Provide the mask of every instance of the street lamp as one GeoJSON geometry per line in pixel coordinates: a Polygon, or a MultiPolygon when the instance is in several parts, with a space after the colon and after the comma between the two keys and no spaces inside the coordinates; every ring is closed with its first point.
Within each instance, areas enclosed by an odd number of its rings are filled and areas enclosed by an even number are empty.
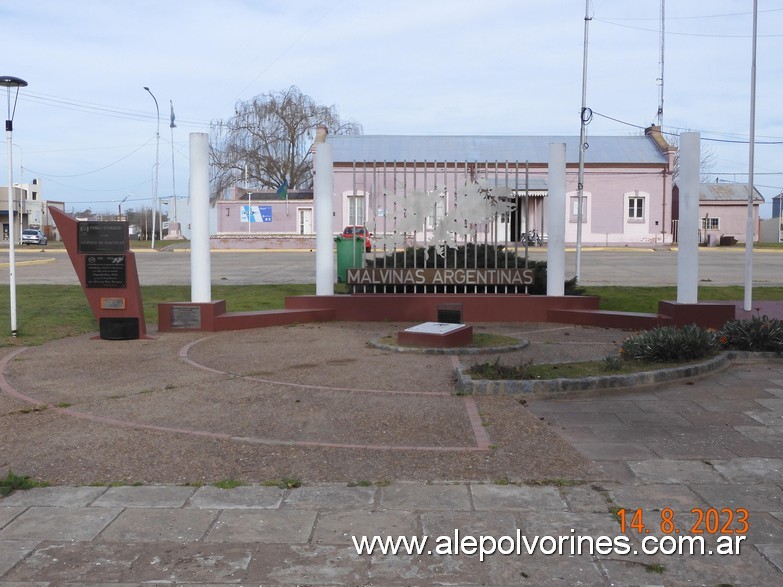
{"type": "Polygon", "coordinates": [[[158,207],[158,183],[159,155],[160,133],[160,113],[157,99],[151,91],[149,87],[144,86],[144,88],[151,96],[155,102],[157,117],[156,146],[156,154],[155,171],[153,183],[153,210],[152,237],[151,248],[154,249],[155,243],[155,232],[156,218],[158,207]]]}
{"type": "Polygon", "coordinates": [[[11,321],[11,337],[18,337],[17,323],[16,294],[15,261],[14,225],[13,214],[13,175],[12,142],[13,120],[15,112],[19,89],[28,85],[26,81],[14,76],[0,76],[0,85],[7,88],[8,115],[6,121],[6,131],[8,147],[8,224],[9,256],[10,313],[11,321]],[[11,105],[11,88],[16,89],[13,101],[13,109],[11,105]]]}

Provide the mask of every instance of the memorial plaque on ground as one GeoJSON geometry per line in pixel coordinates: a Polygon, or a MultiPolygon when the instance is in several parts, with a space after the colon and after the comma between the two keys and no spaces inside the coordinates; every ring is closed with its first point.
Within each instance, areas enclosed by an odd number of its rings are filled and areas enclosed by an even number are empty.
{"type": "Polygon", "coordinates": [[[78,225],[77,236],[78,253],[85,254],[122,254],[128,250],[128,222],[98,221],[79,221],[78,225]]]}
{"type": "Polygon", "coordinates": [[[126,259],[124,255],[89,255],[85,257],[85,277],[86,287],[91,288],[126,288],[126,259]]]}
{"type": "Polygon", "coordinates": [[[405,329],[405,332],[424,334],[431,334],[442,335],[464,328],[464,324],[443,323],[435,322],[426,322],[416,326],[410,327],[405,329]]]}

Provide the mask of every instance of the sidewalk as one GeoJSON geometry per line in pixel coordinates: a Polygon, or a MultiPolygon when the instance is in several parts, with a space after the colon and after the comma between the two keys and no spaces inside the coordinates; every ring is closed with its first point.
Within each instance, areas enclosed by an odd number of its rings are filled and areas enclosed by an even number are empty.
{"type": "MultiPolygon", "coordinates": [[[[398,585],[779,585],[783,584],[783,359],[744,362],[705,378],[581,399],[549,400],[519,399],[532,420],[540,422],[592,461],[593,478],[544,478],[535,483],[510,483],[501,477],[399,481],[361,486],[304,480],[303,487],[284,489],[256,484],[223,490],[212,486],[153,485],[112,487],[64,486],[20,491],[0,500],[0,586],[85,584],[398,585]],[[422,555],[357,554],[351,538],[430,536],[422,555]],[[628,553],[601,551],[572,556],[569,551],[577,537],[616,539],[622,533],[615,512],[625,507],[628,553]],[[704,537],[708,555],[640,554],[643,539],[663,539],[662,547],[681,537],[704,537]],[[531,556],[520,542],[520,554],[471,554],[468,536],[489,536],[505,551],[514,540],[545,538],[531,556]],[[456,537],[466,550],[456,555],[435,554],[439,536],[456,537]],[[740,555],[717,555],[715,529],[740,555]],[[545,554],[560,539],[566,554],[545,554]],[[736,534],[746,509],[747,533],[736,534]]],[[[157,360],[190,388],[198,386],[192,361],[176,364],[164,350],[178,348],[182,341],[136,344],[137,363],[157,360]]],[[[41,382],[40,362],[32,356],[14,362],[10,373],[32,393],[69,385],[70,379],[41,382]]],[[[66,347],[74,354],[91,348],[94,360],[102,361],[104,349],[120,348],[95,341],[76,339],[42,347],[39,352],[66,365],[66,347]]],[[[194,348],[192,359],[229,369],[231,360],[217,336],[194,348]]],[[[108,372],[75,370],[80,394],[94,393],[109,386],[108,372]]],[[[72,417],[65,411],[25,419],[29,426],[45,417],[96,432],[102,428],[72,417]]],[[[490,440],[501,444],[481,458],[488,460],[509,448],[490,421],[490,440]]],[[[106,438],[102,435],[70,448],[86,457],[106,438]]],[[[243,354],[251,353],[253,337],[275,337],[272,331],[242,333],[243,354]]],[[[74,408],[96,412],[113,404],[102,397],[74,408]]],[[[377,395],[359,396],[356,389],[327,393],[369,403],[377,395]]],[[[336,374],[346,378],[344,363],[327,356],[336,374]]],[[[421,368],[440,370],[440,359],[427,358],[421,368]]],[[[206,372],[223,386],[237,380],[206,372]]],[[[325,367],[307,372],[320,379],[332,371],[325,367]]],[[[328,339],[335,354],[343,348],[332,333],[328,339]]],[[[133,406],[159,393],[141,391],[133,406]]],[[[273,456],[285,448],[257,444],[273,456]]],[[[415,396],[395,395],[401,405],[415,401],[415,396]]],[[[362,334],[349,352],[360,357],[362,334]]],[[[399,374],[405,360],[412,372],[414,361],[408,357],[392,371],[399,374]]],[[[426,453],[433,465],[448,455],[426,453]]],[[[55,443],[64,441],[57,428],[50,428],[55,443]]],[[[372,452],[381,464],[391,452],[372,452]]],[[[288,398],[276,380],[275,397],[288,398]]],[[[317,394],[314,384],[302,381],[311,396],[317,394]]],[[[570,331],[566,345],[574,347],[576,331],[570,331]]],[[[267,356],[270,348],[258,341],[260,355],[267,356]]],[[[535,458],[518,451],[518,461],[535,458]]],[[[279,363],[278,380],[288,372],[279,363]]],[[[154,433],[168,442],[172,434],[154,433]]],[[[400,393],[399,377],[391,393],[400,393]]],[[[257,374],[253,386],[264,385],[257,374]]],[[[45,455],[29,454],[30,461],[45,455]]]]}

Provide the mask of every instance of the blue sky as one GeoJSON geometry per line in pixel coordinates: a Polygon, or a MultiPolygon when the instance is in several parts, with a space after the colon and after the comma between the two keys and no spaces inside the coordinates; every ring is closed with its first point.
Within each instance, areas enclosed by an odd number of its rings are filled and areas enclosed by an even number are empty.
{"type": "MultiPolygon", "coordinates": [[[[162,198],[172,194],[172,158],[177,195],[187,195],[189,132],[208,132],[210,121],[231,117],[236,102],[294,85],[320,103],[337,106],[342,117],[362,123],[365,134],[579,134],[585,0],[443,0],[367,0],[169,0],[157,1],[34,0],[0,4],[4,54],[1,74],[21,77],[30,84],[20,92],[14,123],[14,182],[40,177],[44,198],[65,201],[69,210],[114,211],[122,199],[124,208],[151,205],[156,123],[155,103],[142,86],[149,86],[161,106],[159,193],[162,198]],[[170,100],[177,116],[172,145],[169,124],[170,100]]],[[[752,16],[752,0],[666,2],[664,131],[699,130],[714,158],[711,172],[726,180],[747,181],[752,16]]],[[[657,120],[660,0],[591,0],[590,9],[587,104],[595,113],[587,135],[629,135],[657,120]]],[[[755,182],[767,199],[783,191],[783,59],[783,0],[759,2],[755,182]]],[[[4,165],[0,183],[8,183],[4,165]]]]}

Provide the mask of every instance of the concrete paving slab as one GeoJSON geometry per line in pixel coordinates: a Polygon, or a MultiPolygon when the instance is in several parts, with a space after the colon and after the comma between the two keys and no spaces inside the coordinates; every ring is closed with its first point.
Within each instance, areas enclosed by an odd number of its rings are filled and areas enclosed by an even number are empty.
{"type": "Polygon", "coordinates": [[[751,411],[753,410],[744,412],[744,414],[756,421],[769,426],[779,426],[783,425],[783,411],[751,411]]]}
{"type": "Polygon", "coordinates": [[[459,539],[459,537],[468,535],[476,537],[481,535],[492,536],[496,538],[506,535],[514,536],[517,530],[516,519],[507,512],[465,512],[428,511],[420,514],[422,534],[432,537],[443,536],[459,539]]]}
{"type": "Polygon", "coordinates": [[[393,485],[381,488],[381,495],[380,504],[382,508],[396,510],[458,510],[467,511],[472,509],[467,486],[463,484],[457,485],[435,485],[405,484],[393,484],[393,485]]]}
{"type": "Polygon", "coordinates": [[[768,513],[758,512],[754,512],[749,517],[749,528],[745,535],[748,544],[755,545],[769,543],[783,542],[783,521],[768,513]]]}
{"type": "Polygon", "coordinates": [[[757,423],[750,417],[743,413],[711,412],[706,411],[701,413],[690,413],[683,415],[695,427],[726,426],[753,425],[757,423]]]}
{"type": "Polygon", "coordinates": [[[783,543],[767,543],[765,544],[757,544],[756,547],[765,559],[768,561],[778,569],[778,571],[783,572],[783,543]]]}
{"type": "Polygon", "coordinates": [[[203,538],[217,516],[218,511],[192,508],[182,509],[169,508],[162,510],[158,508],[127,508],[101,533],[100,541],[152,542],[161,541],[183,542],[199,540],[203,538]]]}
{"type": "Polygon", "coordinates": [[[775,458],[733,458],[726,461],[713,461],[712,465],[719,473],[735,482],[757,482],[762,481],[779,482],[783,482],[783,459],[775,458]]]}
{"type": "Polygon", "coordinates": [[[0,540],[0,578],[15,565],[26,557],[40,542],[36,540],[0,540]]]}
{"type": "Polygon", "coordinates": [[[542,511],[530,512],[525,510],[516,513],[518,526],[527,537],[542,536],[570,536],[573,530],[573,535],[592,536],[613,536],[620,533],[619,524],[609,512],[599,513],[548,512],[542,511]]]}
{"type": "Polygon", "coordinates": [[[25,583],[32,581],[74,584],[84,583],[88,584],[113,583],[120,577],[125,576],[139,557],[142,549],[141,545],[124,543],[66,542],[51,542],[47,541],[40,544],[34,552],[4,577],[5,581],[25,583]]]}
{"type": "Polygon", "coordinates": [[[748,399],[721,399],[713,397],[711,400],[693,400],[705,409],[705,411],[711,412],[732,413],[736,413],[759,409],[759,405],[754,398],[748,399]]]}
{"type": "Polygon", "coordinates": [[[603,475],[606,480],[619,483],[636,484],[640,483],[639,479],[627,464],[624,462],[605,461],[598,464],[598,469],[603,475]]]}
{"type": "Polygon", "coordinates": [[[676,512],[690,512],[692,508],[704,508],[707,504],[698,496],[686,486],[673,486],[669,484],[652,484],[648,485],[628,486],[618,486],[608,491],[614,501],[613,505],[632,510],[642,509],[643,514],[668,507],[676,512]]]}
{"type": "Polygon", "coordinates": [[[577,450],[584,455],[595,460],[617,460],[642,459],[654,457],[655,453],[647,447],[642,444],[636,443],[614,442],[584,442],[576,446],[577,450]]]}
{"type": "Polygon", "coordinates": [[[759,441],[754,441],[738,432],[736,433],[740,440],[732,439],[727,445],[737,457],[746,458],[778,458],[781,454],[781,447],[779,442],[759,441]]]}
{"type": "Polygon", "coordinates": [[[778,442],[783,441],[783,426],[736,426],[734,429],[743,434],[752,440],[760,442],[778,442]]]}
{"type": "Polygon", "coordinates": [[[58,486],[56,487],[46,487],[34,488],[23,491],[17,491],[2,500],[2,506],[36,506],[78,508],[89,505],[108,489],[104,487],[74,487],[58,486]]]}
{"type": "Polygon", "coordinates": [[[220,585],[241,583],[246,580],[249,567],[258,549],[258,545],[244,544],[229,544],[192,542],[188,543],[161,542],[146,545],[126,577],[135,580],[139,584],[177,584],[220,585]]]}
{"type": "Polygon", "coordinates": [[[571,411],[569,412],[562,412],[548,416],[559,425],[567,428],[573,426],[601,426],[618,425],[623,423],[615,413],[590,413],[578,411],[571,411]]]}
{"type": "Polygon", "coordinates": [[[246,575],[247,584],[267,585],[368,585],[367,570],[370,564],[370,556],[359,556],[353,547],[325,545],[261,545],[254,556],[246,575]]]}
{"type": "Polygon", "coordinates": [[[487,585],[519,585],[535,587],[542,586],[562,586],[605,587],[607,583],[596,563],[588,556],[564,556],[536,554],[532,555],[525,554],[521,556],[501,556],[495,555],[486,559],[484,565],[489,568],[487,585]]]}
{"type": "Polygon", "coordinates": [[[774,396],[781,398],[783,398],[783,388],[765,388],[764,391],[774,396]]]}
{"type": "Polygon", "coordinates": [[[640,481],[645,484],[659,484],[704,483],[718,482],[722,480],[711,467],[700,461],[660,459],[650,459],[638,461],[629,461],[628,465],[640,481]]]}
{"type": "Polygon", "coordinates": [[[353,545],[352,536],[359,540],[365,535],[369,540],[374,536],[386,537],[409,536],[418,535],[416,515],[409,511],[394,510],[390,511],[367,512],[359,511],[337,512],[327,512],[320,515],[312,539],[313,544],[353,545]]]}
{"type": "MultiPolygon", "coordinates": [[[[642,438],[645,444],[649,444],[654,443],[662,439],[671,439],[668,429],[655,426],[631,426],[624,424],[617,426],[606,426],[590,428],[591,434],[591,439],[585,435],[584,442],[601,442],[636,443],[642,438]]],[[[563,432],[569,438],[573,438],[573,429],[569,428],[563,432]]]]}
{"type": "Polygon", "coordinates": [[[21,506],[15,507],[8,507],[0,506],[0,528],[2,528],[19,515],[27,508],[21,506]]]}
{"type": "MultiPolygon", "coordinates": [[[[670,415],[675,414],[684,415],[682,414],[700,413],[705,411],[704,407],[697,402],[689,399],[666,399],[666,401],[638,401],[633,403],[639,408],[646,412],[670,415]]],[[[622,412],[622,410],[614,410],[615,413],[622,412]]]]}
{"type": "Polygon", "coordinates": [[[781,584],[781,574],[768,564],[752,546],[741,544],[740,556],[728,555],[670,555],[662,557],[662,563],[666,569],[659,576],[663,585],[723,585],[772,586],[781,584]]]}
{"type": "Polygon", "coordinates": [[[117,508],[71,508],[31,507],[0,531],[0,540],[43,540],[66,541],[92,540],[112,521],[117,517],[121,510],[117,508]]]}
{"type": "Polygon", "coordinates": [[[206,486],[198,489],[190,500],[189,505],[193,508],[218,509],[275,509],[279,508],[284,496],[284,490],[277,487],[255,486],[242,486],[231,489],[221,489],[216,487],[206,486]]]}
{"type": "Polygon", "coordinates": [[[487,584],[486,575],[489,569],[479,560],[478,556],[465,556],[429,555],[425,554],[419,555],[398,555],[394,556],[372,555],[367,574],[369,579],[368,583],[372,585],[404,585],[414,587],[425,587],[438,584],[461,586],[487,584]]]}
{"type": "Polygon", "coordinates": [[[685,437],[678,437],[667,439],[662,439],[651,446],[654,453],[665,459],[680,460],[728,459],[734,457],[735,453],[721,443],[708,437],[700,438],[694,438],[692,434],[685,437]]]}
{"type": "Polygon", "coordinates": [[[159,508],[182,507],[195,490],[191,487],[163,486],[130,486],[126,487],[110,487],[90,505],[97,507],[130,507],[159,508]]]}
{"type": "Polygon", "coordinates": [[[614,414],[624,423],[631,426],[640,426],[679,427],[692,427],[692,423],[684,417],[676,413],[670,413],[663,411],[645,411],[641,410],[630,412],[618,412],[614,414]]]}
{"type": "Polygon", "coordinates": [[[594,487],[584,486],[560,487],[561,496],[565,501],[569,511],[577,513],[602,513],[606,511],[608,506],[607,497],[607,492],[593,488],[599,486],[592,486],[594,487]]]}
{"type": "Polygon", "coordinates": [[[378,489],[373,487],[358,487],[336,486],[309,486],[301,487],[291,491],[285,498],[283,507],[297,509],[342,510],[354,509],[363,510],[368,510],[373,507],[378,489]]]}
{"type": "Polygon", "coordinates": [[[566,511],[567,505],[560,495],[558,490],[553,487],[543,486],[484,485],[471,485],[471,491],[475,509],[479,511],[486,510],[527,510],[550,511],[566,511]]]}
{"type": "Polygon", "coordinates": [[[783,412],[783,398],[768,398],[758,399],[757,402],[767,408],[776,411],[783,412]]]}
{"type": "Polygon", "coordinates": [[[718,509],[725,508],[744,508],[751,512],[767,512],[783,510],[783,491],[779,486],[768,483],[744,483],[740,484],[691,484],[691,489],[704,499],[710,506],[718,509]]]}
{"type": "Polygon", "coordinates": [[[316,518],[316,512],[309,511],[227,510],[222,512],[217,520],[206,536],[206,541],[210,542],[259,543],[293,543],[304,544],[309,541],[316,518]]]}

